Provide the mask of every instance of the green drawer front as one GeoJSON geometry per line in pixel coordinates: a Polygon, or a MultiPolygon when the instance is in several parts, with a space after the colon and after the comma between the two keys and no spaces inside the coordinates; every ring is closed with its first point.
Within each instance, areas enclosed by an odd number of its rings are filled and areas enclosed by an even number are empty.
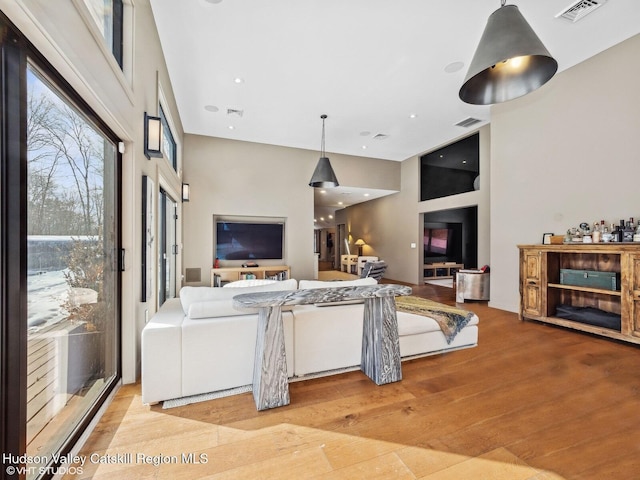
{"type": "Polygon", "coordinates": [[[583,270],[565,269],[560,269],[560,284],[596,288],[618,291],[620,274],[615,272],[607,272],[583,270]]]}

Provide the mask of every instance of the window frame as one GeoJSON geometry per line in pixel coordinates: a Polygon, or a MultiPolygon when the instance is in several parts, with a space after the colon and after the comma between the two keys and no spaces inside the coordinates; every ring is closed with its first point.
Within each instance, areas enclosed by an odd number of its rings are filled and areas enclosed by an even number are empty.
{"type": "Polygon", "coordinates": [[[107,38],[104,33],[104,25],[99,24],[99,20],[105,21],[105,15],[98,19],[93,12],[95,11],[90,0],[81,0],[91,19],[91,24],[98,32],[98,36],[101,37],[103,43],[113,56],[122,71],[123,67],[123,33],[124,29],[123,4],[123,0],[110,0],[112,3],[111,21],[110,25],[111,37],[111,44],[108,43],[107,38]]]}
{"type": "Polygon", "coordinates": [[[178,172],[178,157],[177,159],[178,146],[170,123],[170,119],[165,112],[162,102],[159,102],[159,107],[158,111],[162,126],[162,132],[163,142],[161,147],[165,158],[174,171],[178,172]],[[168,153],[165,148],[165,142],[168,140],[171,149],[168,153]]]}

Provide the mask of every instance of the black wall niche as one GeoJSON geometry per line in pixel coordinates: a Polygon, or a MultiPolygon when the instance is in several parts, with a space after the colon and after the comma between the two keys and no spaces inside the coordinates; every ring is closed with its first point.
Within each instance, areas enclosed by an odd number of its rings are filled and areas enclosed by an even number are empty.
{"type": "Polygon", "coordinates": [[[479,173],[479,133],[470,136],[437,150],[424,155],[420,159],[420,195],[421,201],[429,200],[473,191],[479,189],[479,184],[477,180],[479,173]]]}

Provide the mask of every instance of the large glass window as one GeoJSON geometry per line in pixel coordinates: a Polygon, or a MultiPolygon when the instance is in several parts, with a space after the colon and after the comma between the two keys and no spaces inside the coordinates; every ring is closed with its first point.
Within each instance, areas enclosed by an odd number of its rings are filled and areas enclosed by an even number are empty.
{"type": "Polygon", "coordinates": [[[91,15],[103,36],[107,45],[111,50],[121,68],[123,64],[123,4],[122,0],[85,0],[91,15]]]}
{"type": "Polygon", "coordinates": [[[162,135],[163,141],[162,150],[165,157],[173,168],[173,169],[177,171],[177,146],[168,121],[162,106],[159,109],[162,126],[162,135]]]}
{"type": "Polygon", "coordinates": [[[27,71],[27,407],[27,455],[50,456],[62,448],[80,423],[117,375],[117,324],[118,312],[116,184],[117,146],[87,120],[83,114],[58,91],[38,69],[31,65],[27,71]]]}
{"type": "Polygon", "coordinates": [[[120,246],[120,157],[116,147],[118,139],[9,21],[0,13],[0,142],[0,267],[0,394],[0,449],[5,457],[3,471],[10,472],[8,466],[19,468],[16,478],[50,478],[60,464],[60,456],[69,453],[120,378],[119,326],[120,306],[120,277],[117,259],[120,246]]]}

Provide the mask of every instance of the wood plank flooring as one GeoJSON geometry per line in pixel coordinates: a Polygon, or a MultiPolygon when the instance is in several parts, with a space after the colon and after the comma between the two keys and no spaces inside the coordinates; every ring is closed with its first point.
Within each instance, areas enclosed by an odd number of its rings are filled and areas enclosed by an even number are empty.
{"type": "MultiPolygon", "coordinates": [[[[608,478],[619,480],[640,478],[640,347],[533,322],[520,322],[515,314],[489,308],[485,302],[468,302],[463,305],[480,316],[479,347],[403,362],[403,381],[378,387],[360,372],[291,383],[291,405],[258,413],[250,393],[167,410],[141,405],[139,385],[123,386],[82,450],[83,455],[112,455],[132,453],[132,461],[101,463],[87,461],[82,474],[64,478],[179,479],[312,479],[491,479],[520,480],[564,479],[597,480],[608,478]],[[194,459],[206,459],[206,463],[185,463],[181,455],[194,454],[194,459]],[[152,464],[154,454],[178,463],[152,464]],[[150,456],[148,464],[136,455],[150,456]]],[[[414,287],[414,294],[453,305],[454,289],[424,284],[414,287]]]]}

